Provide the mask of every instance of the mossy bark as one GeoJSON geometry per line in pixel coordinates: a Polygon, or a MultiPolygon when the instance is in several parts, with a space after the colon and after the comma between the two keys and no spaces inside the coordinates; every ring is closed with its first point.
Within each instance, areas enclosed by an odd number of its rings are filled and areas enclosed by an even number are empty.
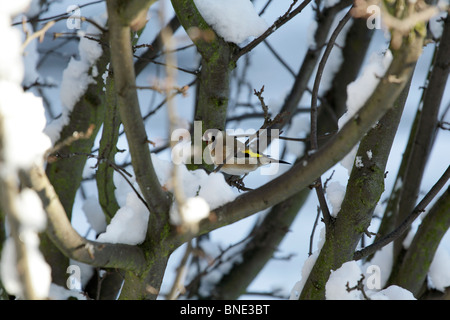
{"type": "MultiPolygon", "coordinates": [[[[356,156],[361,159],[362,165],[354,165],[348,182],[345,196],[336,219],[332,219],[326,226],[326,239],[315,264],[300,295],[300,299],[325,299],[325,286],[331,271],[339,268],[344,262],[352,260],[354,251],[362,236],[367,230],[371,222],[373,211],[384,189],[384,171],[386,163],[407,95],[409,85],[416,62],[420,54],[422,46],[422,38],[418,37],[412,43],[408,43],[394,53],[394,58],[385,76],[369,99],[368,104],[379,104],[391,85],[388,80],[390,76],[402,74],[403,84],[397,92],[394,101],[386,113],[361,141],[356,156]],[[371,151],[371,157],[366,153],[371,151]]],[[[360,121],[359,117],[348,121],[360,121]]]]}
{"type": "MultiPolygon", "coordinates": [[[[62,130],[60,134],[60,138],[55,144],[66,140],[67,138],[72,137],[74,132],[86,132],[93,126],[92,134],[87,138],[82,138],[62,147],[57,151],[58,157],[53,160],[48,162],[46,169],[46,173],[58,196],[70,220],[72,214],[72,210],[76,194],[80,186],[83,176],[82,174],[88,157],[82,155],[91,153],[92,148],[95,139],[104,119],[105,111],[105,105],[102,75],[106,69],[106,66],[109,62],[109,50],[103,47],[103,54],[97,61],[96,65],[98,72],[98,76],[94,77],[95,82],[89,86],[84,94],[75,105],[69,118],[69,122],[62,130]]],[[[41,234],[41,240],[40,247],[46,259],[52,267],[52,282],[65,286],[67,275],[66,270],[69,264],[69,259],[60,252],[50,240],[46,234],[41,234]]],[[[103,34],[100,41],[105,41],[106,35],[103,34]]]]}

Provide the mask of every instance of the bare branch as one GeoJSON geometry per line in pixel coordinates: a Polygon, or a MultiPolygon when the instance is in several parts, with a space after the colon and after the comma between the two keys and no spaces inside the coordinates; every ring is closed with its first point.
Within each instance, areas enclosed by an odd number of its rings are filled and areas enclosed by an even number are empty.
{"type": "Polygon", "coordinates": [[[261,35],[244,47],[240,49],[238,53],[235,55],[234,60],[237,61],[240,57],[244,55],[253,49],[262,42],[274,32],[283,25],[289,21],[303,10],[312,0],[304,0],[297,8],[293,9],[298,0],[294,0],[291,4],[285,14],[280,17],[261,35]]]}
{"type": "MultiPolygon", "coordinates": [[[[167,194],[161,187],[155,173],[146,141],[148,140],[141,113],[136,89],[130,33],[130,26],[124,25],[120,12],[120,4],[116,1],[109,1],[108,5],[109,29],[110,35],[111,57],[115,80],[115,86],[117,94],[117,101],[122,123],[123,123],[131,155],[133,167],[135,172],[136,178],[144,198],[151,209],[152,213],[149,223],[156,219],[161,223],[167,219],[168,208],[170,201],[167,194]]],[[[127,17],[128,21],[132,17],[127,17]]]]}
{"type": "MultiPolygon", "coordinates": [[[[319,87],[324,69],[329,56],[339,34],[345,25],[351,18],[351,8],[337,25],[328,42],[324,53],[320,61],[316,75],[313,88],[311,102],[311,125],[310,134],[311,150],[318,150],[317,118],[318,116],[317,104],[319,87]]],[[[314,185],[324,218],[326,224],[330,223],[332,219],[324,194],[322,184],[321,177],[318,177],[314,185]]]]}
{"type": "Polygon", "coordinates": [[[181,261],[177,269],[177,271],[175,279],[170,291],[167,297],[168,300],[172,300],[177,299],[178,295],[180,294],[184,294],[185,292],[184,283],[183,285],[184,277],[186,272],[188,259],[193,249],[192,246],[192,240],[188,241],[186,249],[181,261]]]}
{"type": "Polygon", "coordinates": [[[440,178],[424,197],[416,206],[414,209],[406,218],[401,224],[390,233],[386,235],[374,243],[360,250],[355,252],[353,259],[356,260],[362,259],[364,257],[373,253],[396,239],[402,235],[410,226],[415,219],[424,211],[427,206],[434,198],[445,185],[450,178],[450,165],[440,178]]]}
{"type": "Polygon", "coordinates": [[[22,172],[21,177],[22,183],[36,191],[42,202],[48,217],[47,233],[50,238],[55,244],[66,256],[78,261],[89,264],[94,266],[116,268],[138,271],[145,267],[145,257],[143,251],[136,246],[121,244],[113,244],[96,242],[87,240],[82,237],[74,230],[56,193],[42,169],[35,167],[28,172],[22,172]]]}

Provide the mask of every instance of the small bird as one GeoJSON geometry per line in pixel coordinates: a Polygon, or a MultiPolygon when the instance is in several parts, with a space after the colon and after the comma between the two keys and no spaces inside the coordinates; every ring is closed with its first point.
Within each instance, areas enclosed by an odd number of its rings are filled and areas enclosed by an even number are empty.
{"type": "Polygon", "coordinates": [[[274,159],[257,151],[240,141],[234,136],[227,135],[226,133],[218,130],[207,130],[203,136],[203,140],[206,141],[210,149],[211,159],[216,167],[215,171],[221,171],[227,174],[235,176],[244,176],[262,166],[273,163],[291,164],[283,160],[274,159]]]}

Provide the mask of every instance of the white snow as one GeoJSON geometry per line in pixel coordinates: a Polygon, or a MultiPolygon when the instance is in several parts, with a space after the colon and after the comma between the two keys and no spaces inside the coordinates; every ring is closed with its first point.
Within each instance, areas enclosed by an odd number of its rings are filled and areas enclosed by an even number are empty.
{"type": "Polygon", "coordinates": [[[248,0],[194,0],[196,6],[203,18],[225,41],[240,44],[251,36],[258,37],[267,30],[268,26],[266,22],[263,18],[259,17],[252,3],[248,0]]]}
{"type": "Polygon", "coordinates": [[[332,210],[331,215],[334,217],[336,217],[341,208],[341,205],[345,195],[346,189],[346,187],[342,185],[339,181],[333,181],[328,183],[326,190],[326,195],[327,199],[331,206],[332,210]]]}
{"type": "Polygon", "coordinates": [[[359,168],[363,168],[364,166],[362,159],[362,157],[360,156],[356,156],[355,161],[355,167],[359,168]]]}
{"type": "Polygon", "coordinates": [[[354,81],[347,86],[347,112],[338,120],[339,129],[341,129],[347,121],[357,113],[374,91],[380,80],[384,75],[388,68],[393,58],[391,51],[387,50],[385,54],[372,53],[372,54],[368,63],[364,68],[361,75],[354,81]]]}
{"type": "Polygon", "coordinates": [[[420,225],[422,220],[420,216],[419,218],[418,218],[412,222],[410,229],[407,234],[402,243],[403,247],[406,249],[408,249],[411,244],[418,229],[420,225]]]}
{"type": "Polygon", "coordinates": [[[94,229],[97,234],[104,232],[106,229],[106,221],[105,216],[102,209],[96,196],[89,196],[83,204],[82,208],[84,212],[88,222],[93,229],[94,229]]]}
{"type": "Polygon", "coordinates": [[[429,287],[433,288],[442,292],[445,292],[445,288],[450,287],[450,255],[448,251],[442,246],[444,245],[439,245],[431,264],[429,270],[428,275],[429,287]]]}
{"type": "Polygon", "coordinates": [[[298,300],[308,277],[317,259],[320,252],[318,251],[317,251],[307,258],[303,265],[301,274],[302,276],[301,280],[295,283],[294,286],[291,291],[289,299],[292,300],[298,300]]]}
{"type": "MultiPolygon", "coordinates": [[[[368,279],[356,261],[350,261],[343,264],[339,269],[332,271],[326,286],[326,300],[363,300],[364,296],[360,290],[347,290],[347,282],[349,288],[355,287],[364,274],[365,277],[364,282],[368,279]]],[[[369,299],[378,300],[415,300],[415,299],[411,292],[398,286],[392,285],[385,289],[381,290],[369,290],[365,287],[364,291],[369,299]]]]}
{"type": "MultiPolygon", "coordinates": [[[[19,170],[28,170],[35,165],[43,166],[44,160],[44,154],[50,146],[50,140],[42,131],[46,122],[41,98],[37,98],[30,92],[25,93],[21,86],[24,76],[24,68],[21,49],[21,35],[19,31],[10,26],[12,17],[28,7],[30,1],[17,1],[13,2],[4,1],[0,2],[0,42],[5,45],[0,52],[0,121],[1,137],[0,178],[9,181],[15,181],[18,176],[19,170]]],[[[21,266],[30,276],[31,287],[37,298],[47,298],[51,279],[51,270],[39,250],[39,238],[37,233],[43,231],[46,225],[46,218],[40,199],[34,191],[22,188],[12,200],[20,226],[16,230],[25,250],[21,253],[22,263],[27,263],[21,266]]],[[[5,241],[1,256],[1,280],[8,293],[22,298],[24,294],[23,285],[18,274],[17,265],[16,245],[14,238],[8,237],[5,241]]]]}
{"type": "MultiPolygon", "coordinates": [[[[42,299],[47,298],[51,280],[51,269],[44,259],[39,249],[39,239],[36,233],[30,230],[21,233],[21,237],[26,245],[27,249],[26,255],[27,257],[27,267],[30,272],[31,278],[31,282],[35,295],[42,299]]],[[[20,280],[17,268],[17,263],[16,248],[14,240],[9,236],[4,243],[1,255],[0,272],[3,285],[7,292],[18,297],[24,297],[23,286],[20,280]]]]}
{"type": "Polygon", "coordinates": [[[36,192],[30,189],[24,189],[17,197],[15,200],[15,206],[17,207],[18,217],[21,222],[22,228],[29,229],[33,229],[37,231],[41,231],[45,229],[46,225],[46,215],[42,207],[42,203],[36,192]]]}
{"type": "Polygon", "coordinates": [[[392,285],[382,290],[377,293],[371,294],[370,297],[373,300],[379,299],[380,295],[382,295],[383,299],[392,300],[416,300],[416,299],[411,292],[405,289],[395,285],[392,285]]]}
{"type": "Polygon", "coordinates": [[[210,208],[207,202],[202,197],[196,196],[187,198],[181,205],[181,210],[176,202],[172,205],[170,213],[171,222],[176,225],[184,225],[188,226],[192,230],[197,230],[198,223],[203,219],[208,217],[210,212],[210,208]]]}
{"type": "Polygon", "coordinates": [[[1,169],[8,171],[13,171],[21,168],[25,169],[30,167],[36,163],[43,163],[43,156],[46,150],[51,146],[48,138],[42,131],[46,122],[42,100],[31,93],[23,91],[20,85],[21,79],[19,83],[15,82],[4,81],[3,73],[0,73],[0,113],[3,118],[3,131],[9,133],[3,137],[3,148],[4,164],[1,169]]]}
{"type": "Polygon", "coordinates": [[[106,231],[98,236],[97,241],[101,242],[116,243],[120,243],[133,245],[142,243],[145,239],[149,216],[149,212],[147,208],[133,191],[127,194],[125,206],[121,207],[116,213],[108,226],[107,226],[106,231]]]}
{"type": "MultiPolygon", "coordinates": [[[[384,75],[388,68],[393,58],[391,51],[387,50],[385,54],[372,53],[368,63],[364,68],[360,76],[353,82],[347,86],[347,111],[342,115],[338,121],[339,130],[357,113],[374,91],[380,80],[384,75]]],[[[356,154],[358,145],[356,145],[348,155],[341,160],[340,164],[348,170],[348,174],[350,175],[356,154]]],[[[357,164],[361,164],[359,161],[357,164]]]]}
{"type": "MultiPolygon", "coordinates": [[[[226,182],[222,173],[210,173],[209,175],[202,169],[190,171],[183,165],[178,165],[179,181],[182,184],[186,199],[183,209],[184,215],[180,215],[176,202],[173,203],[170,214],[171,222],[176,225],[187,224],[193,226],[204,218],[208,217],[210,211],[230,201],[234,200],[236,194],[230,186],[226,182]]],[[[172,188],[170,179],[163,181],[163,184],[170,189],[172,188]]]]}
{"type": "MultiPolygon", "coordinates": [[[[183,165],[179,165],[178,170],[179,175],[185,194],[187,198],[198,196],[202,197],[206,201],[210,208],[212,210],[224,204],[233,200],[237,195],[231,187],[226,182],[223,175],[220,173],[214,173],[208,174],[203,170],[189,170],[183,165]]],[[[152,161],[160,183],[168,189],[172,189],[171,178],[172,162],[161,159],[156,155],[152,153],[152,161]]]]}
{"type": "Polygon", "coordinates": [[[310,24],[308,27],[308,35],[307,39],[308,47],[312,49],[315,49],[316,47],[315,35],[318,25],[317,20],[313,19],[314,20],[311,20],[310,24]]]}
{"type": "MultiPolygon", "coordinates": [[[[171,212],[171,222],[177,226],[184,223],[193,224],[208,216],[210,211],[234,199],[237,195],[233,190],[225,181],[222,173],[212,173],[208,175],[204,170],[199,170],[189,171],[184,165],[180,165],[178,170],[181,183],[187,200],[185,204],[185,215],[184,220],[182,220],[176,207],[172,205],[171,212]]],[[[149,215],[148,209],[137,196],[130,186],[125,182],[121,176],[116,174],[114,180],[116,188],[116,197],[118,202],[121,207],[109,224],[106,228],[106,232],[103,233],[96,239],[101,242],[136,244],[142,243],[145,239],[149,215]]],[[[172,162],[160,159],[156,154],[151,154],[155,171],[162,186],[168,190],[171,190],[171,176],[172,162]]],[[[96,205],[91,202],[96,200],[91,199],[86,210],[92,210],[96,205]]],[[[135,180],[130,182],[135,184],[135,180]]],[[[138,191],[139,187],[135,186],[138,191]]]]}
{"type": "Polygon", "coordinates": [[[305,261],[302,268],[301,275],[301,280],[296,282],[291,290],[290,295],[290,300],[298,300],[302,290],[311,271],[314,266],[317,259],[320,253],[321,248],[322,248],[325,241],[325,228],[323,225],[320,231],[320,235],[319,240],[317,244],[317,250],[310,255],[305,261]]]}
{"type": "Polygon", "coordinates": [[[362,270],[368,270],[372,266],[377,266],[380,272],[379,274],[380,278],[379,280],[380,288],[385,287],[386,284],[391,272],[393,264],[393,244],[391,243],[382,248],[375,253],[373,258],[368,262],[367,262],[362,266],[362,270]]]}
{"type": "Polygon", "coordinates": [[[412,293],[405,289],[395,285],[392,285],[387,288],[376,293],[371,294],[370,297],[371,300],[415,300],[415,299],[412,293]]]}
{"type": "Polygon", "coordinates": [[[326,300],[356,300],[361,298],[361,292],[357,290],[348,291],[346,285],[348,283],[350,288],[354,287],[361,278],[362,272],[356,261],[351,261],[343,264],[340,268],[336,270],[331,272],[329,279],[326,284],[326,300]]]}
{"type": "Polygon", "coordinates": [[[81,293],[78,291],[73,290],[69,290],[66,288],[52,283],[50,287],[49,298],[49,299],[54,300],[64,300],[73,299],[73,298],[77,300],[87,300],[86,296],[81,293]]]}
{"type": "MultiPolygon", "coordinates": [[[[85,92],[90,84],[94,83],[93,77],[97,75],[97,70],[95,66],[96,61],[101,55],[103,51],[101,46],[98,42],[81,36],[78,47],[79,51],[80,59],[78,60],[72,57],[63,73],[63,79],[61,85],[60,95],[62,107],[62,115],[47,126],[45,130],[46,134],[50,137],[54,144],[59,139],[61,130],[69,121],[69,117],[75,105],[85,92]]],[[[99,30],[93,25],[89,24],[85,33],[92,34],[98,34],[99,30]]],[[[94,19],[100,26],[106,24],[106,16],[103,15],[94,19]]]]}

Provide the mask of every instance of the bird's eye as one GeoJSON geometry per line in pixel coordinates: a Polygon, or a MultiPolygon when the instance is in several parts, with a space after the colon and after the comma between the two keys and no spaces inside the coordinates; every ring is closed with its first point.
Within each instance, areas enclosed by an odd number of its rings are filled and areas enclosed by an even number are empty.
{"type": "Polygon", "coordinates": [[[211,139],[212,142],[214,142],[216,138],[214,137],[216,136],[212,136],[211,139]]]}

